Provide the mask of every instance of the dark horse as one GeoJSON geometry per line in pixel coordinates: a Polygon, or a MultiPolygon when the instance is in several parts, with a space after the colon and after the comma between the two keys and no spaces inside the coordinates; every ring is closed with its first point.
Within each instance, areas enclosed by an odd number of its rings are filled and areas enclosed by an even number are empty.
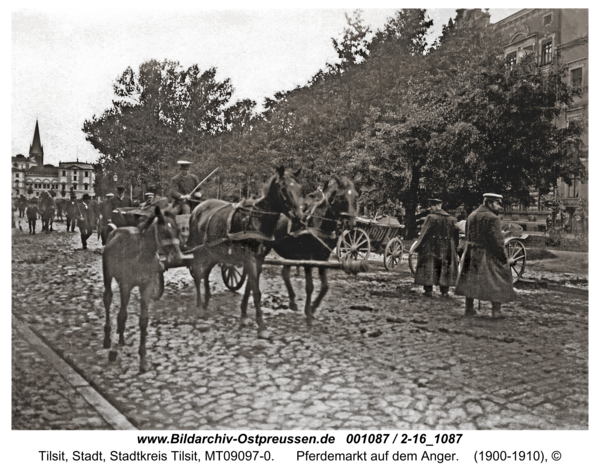
{"type": "MultiPolygon", "coordinates": [[[[285,259],[296,260],[308,260],[327,261],[333,250],[342,231],[354,227],[357,210],[356,205],[357,195],[353,182],[347,178],[339,178],[335,177],[329,181],[323,190],[319,190],[310,194],[305,198],[303,210],[307,229],[291,233],[291,223],[284,215],[280,218],[275,231],[276,243],[273,247],[274,251],[285,259]]],[[[320,291],[313,303],[311,301],[313,290],[312,267],[307,265],[305,269],[306,292],[305,313],[307,325],[312,326],[314,319],[313,315],[328,291],[327,269],[319,266],[319,275],[321,283],[320,291]]],[[[298,309],[295,299],[295,295],[290,280],[291,266],[283,266],[282,275],[289,294],[290,301],[289,305],[292,310],[298,309]]]]}
{"type": "Polygon", "coordinates": [[[24,195],[20,195],[17,203],[17,207],[19,212],[19,217],[25,217],[25,211],[27,207],[28,201],[27,203],[27,199],[24,195]]]}
{"type": "Polygon", "coordinates": [[[241,309],[241,322],[243,326],[248,323],[247,308],[250,290],[253,294],[259,338],[270,338],[263,320],[260,302],[261,298],[259,283],[264,258],[269,251],[274,240],[273,234],[281,212],[296,223],[302,218],[300,186],[296,179],[300,171],[295,174],[281,166],[277,169],[277,173],[269,179],[262,197],[254,201],[235,204],[213,199],[205,201],[196,207],[192,213],[190,221],[190,233],[187,245],[193,252],[194,258],[190,269],[197,289],[197,307],[201,305],[200,283],[204,278],[205,294],[204,310],[208,305],[210,294],[208,277],[213,267],[218,263],[243,265],[248,276],[247,289],[242,300],[241,309]]]}
{"type": "Polygon", "coordinates": [[[56,206],[53,197],[47,192],[45,191],[41,193],[39,203],[39,212],[41,217],[42,225],[42,231],[46,231],[46,233],[50,233],[53,229],[53,221],[56,210],[56,206]]]}
{"type": "MultiPolygon", "coordinates": [[[[116,279],[119,286],[121,303],[118,318],[119,345],[125,345],[124,333],[127,316],[127,307],[132,289],[138,285],[140,293],[141,309],[139,317],[140,337],[139,355],[141,372],[147,371],[146,350],[145,346],[147,333],[149,301],[156,290],[164,267],[159,258],[158,253],[164,256],[166,266],[177,266],[182,264],[182,255],[180,249],[180,233],[173,214],[163,211],[156,205],[153,216],[141,222],[138,227],[126,227],[117,229],[110,234],[102,255],[103,276],[105,289],[103,299],[105,310],[105,329],[104,348],[111,348],[111,334],[110,309],[113,293],[111,288],[112,278],[116,279]]],[[[110,350],[109,360],[114,361],[117,356],[116,350],[110,350]]]]}

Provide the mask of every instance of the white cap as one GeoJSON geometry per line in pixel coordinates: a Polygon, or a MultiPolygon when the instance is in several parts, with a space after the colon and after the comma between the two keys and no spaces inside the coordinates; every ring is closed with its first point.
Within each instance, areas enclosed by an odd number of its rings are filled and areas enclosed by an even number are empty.
{"type": "Polygon", "coordinates": [[[153,196],[154,196],[154,193],[150,192],[146,192],[145,195],[146,197],[153,196]]]}
{"type": "Polygon", "coordinates": [[[192,163],[188,161],[182,160],[181,160],[177,162],[178,165],[183,166],[190,166],[192,163]]]}
{"type": "Polygon", "coordinates": [[[492,193],[487,193],[482,195],[484,196],[482,197],[486,198],[490,198],[502,200],[503,198],[501,195],[492,193]]]}
{"type": "Polygon", "coordinates": [[[108,193],[107,192],[106,197],[111,197],[115,195],[112,193],[108,193]]]}

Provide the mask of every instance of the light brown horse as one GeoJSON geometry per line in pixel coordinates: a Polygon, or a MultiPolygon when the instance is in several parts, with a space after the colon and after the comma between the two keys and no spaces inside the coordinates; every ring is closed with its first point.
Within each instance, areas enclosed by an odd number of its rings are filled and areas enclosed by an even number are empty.
{"type": "Polygon", "coordinates": [[[200,282],[204,279],[205,293],[205,301],[202,307],[206,310],[210,298],[209,275],[213,267],[219,263],[243,265],[248,276],[247,289],[242,300],[241,309],[241,325],[248,324],[247,308],[250,291],[252,293],[255,307],[259,338],[270,338],[262,317],[259,281],[264,258],[269,251],[274,240],[273,234],[281,213],[298,223],[302,217],[300,186],[296,180],[300,171],[293,173],[281,166],[275,175],[271,177],[265,187],[264,195],[257,200],[235,204],[213,199],[203,202],[194,209],[190,221],[190,234],[186,246],[193,250],[194,257],[191,268],[197,291],[197,307],[201,306],[200,282]]]}
{"type": "MultiPolygon", "coordinates": [[[[127,307],[132,289],[138,285],[140,293],[141,309],[139,318],[140,336],[140,372],[147,372],[146,349],[145,345],[147,333],[149,301],[156,290],[164,267],[159,258],[159,252],[165,257],[165,265],[178,267],[182,262],[182,255],[180,249],[180,233],[173,214],[163,211],[156,205],[153,216],[140,223],[138,227],[125,227],[117,229],[110,234],[102,256],[104,285],[105,289],[103,299],[105,309],[104,348],[111,348],[111,333],[110,310],[113,293],[111,288],[112,278],[116,279],[119,285],[121,304],[117,319],[118,323],[119,345],[125,345],[124,333],[127,316],[127,307]]],[[[109,360],[114,361],[117,356],[116,350],[110,350],[109,360]]]]}
{"type": "MultiPolygon", "coordinates": [[[[310,194],[304,199],[305,203],[303,209],[307,227],[304,231],[290,232],[290,220],[283,216],[280,218],[275,231],[276,242],[272,249],[282,257],[291,260],[308,260],[327,261],[336,245],[338,239],[342,231],[353,228],[355,224],[357,193],[351,179],[334,177],[327,184],[323,190],[319,190],[310,194]]],[[[312,327],[314,319],[314,314],[328,290],[327,269],[319,266],[320,291],[315,300],[311,300],[314,287],[311,266],[304,266],[306,298],[304,311],[307,325],[312,327]]],[[[289,306],[291,310],[297,310],[297,305],[295,301],[295,294],[290,281],[291,266],[283,266],[281,273],[283,277],[290,299],[289,306]]],[[[346,266],[357,262],[346,261],[346,266]]]]}

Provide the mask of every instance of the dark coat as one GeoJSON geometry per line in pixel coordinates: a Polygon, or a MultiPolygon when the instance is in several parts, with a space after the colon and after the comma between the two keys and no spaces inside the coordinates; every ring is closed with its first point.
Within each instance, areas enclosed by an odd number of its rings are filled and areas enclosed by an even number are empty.
{"type": "Polygon", "coordinates": [[[415,275],[415,284],[426,286],[438,285],[443,286],[454,286],[458,272],[456,249],[458,242],[458,231],[456,227],[456,219],[441,209],[429,214],[425,220],[418,239],[413,249],[418,255],[417,265],[415,275]]]}
{"type": "Polygon", "coordinates": [[[90,201],[86,203],[81,201],[76,204],[78,206],[78,210],[75,211],[75,217],[77,220],[77,224],[79,228],[82,235],[91,235],[93,231],[94,215],[94,211],[90,201]]]}
{"type": "Polygon", "coordinates": [[[33,204],[32,204],[27,207],[26,213],[28,220],[36,220],[39,213],[39,211],[37,205],[33,204]]]}
{"type": "Polygon", "coordinates": [[[491,211],[484,203],[468,217],[466,225],[466,248],[461,263],[461,268],[454,295],[462,295],[469,298],[497,302],[508,302],[514,300],[516,296],[512,286],[512,278],[504,245],[504,238],[501,231],[500,218],[491,211]]]}
{"type": "Polygon", "coordinates": [[[190,174],[184,177],[183,175],[179,174],[171,179],[171,199],[178,200],[184,195],[190,194],[198,185],[200,181],[196,175],[190,174]]]}

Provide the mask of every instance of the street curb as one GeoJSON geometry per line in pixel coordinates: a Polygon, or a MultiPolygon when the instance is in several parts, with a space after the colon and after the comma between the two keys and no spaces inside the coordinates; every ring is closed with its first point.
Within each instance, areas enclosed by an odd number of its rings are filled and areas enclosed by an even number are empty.
{"type": "Polygon", "coordinates": [[[117,409],[104,398],[82,377],[77,373],[47,345],[23,322],[13,315],[12,320],[13,325],[32,347],[34,347],[59,373],[99,414],[114,430],[138,430],[117,409]]]}

